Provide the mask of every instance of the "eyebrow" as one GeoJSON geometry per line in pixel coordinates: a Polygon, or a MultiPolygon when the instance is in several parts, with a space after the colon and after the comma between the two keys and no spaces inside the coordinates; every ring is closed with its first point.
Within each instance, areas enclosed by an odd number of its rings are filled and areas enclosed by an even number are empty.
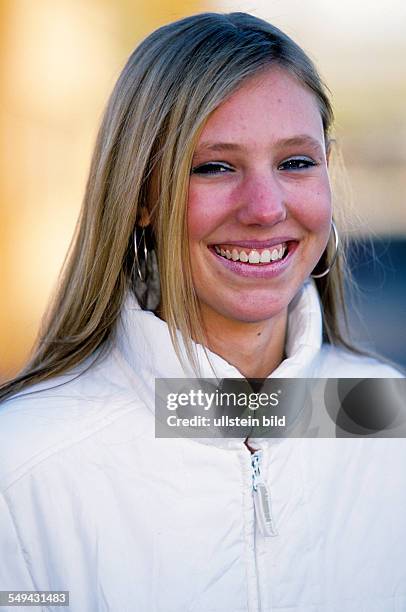
{"type": "MultiPolygon", "coordinates": [[[[293,146],[301,146],[306,145],[311,147],[316,150],[321,151],[322,149],[321,144],[317,139],[305,134],[284,139],[280,139],[275,143],[278,148],[293,146]]],[[[201,143],[196,150],[196,154],[207,151],[241,151],[245,149],[244,146],[237,143],[227,142],[217,142],[207,141],[201,143]]]]}

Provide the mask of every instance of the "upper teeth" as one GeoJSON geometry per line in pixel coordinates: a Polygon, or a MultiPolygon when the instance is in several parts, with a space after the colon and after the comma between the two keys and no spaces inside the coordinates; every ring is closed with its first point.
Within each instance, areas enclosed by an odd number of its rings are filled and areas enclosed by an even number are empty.
{"type": "Polygon", "coordinates": [[[282,258],[287,248],[286,244],[278,244],[269,249],[268,248],[262,249],[241,250],[237,247],[233,248],[224,248],[216,245],[214,248],[218,254],[234,261],[240,261],[246,263],[256,264],[261,263],[267,263],[278,260],[282,258]]]}

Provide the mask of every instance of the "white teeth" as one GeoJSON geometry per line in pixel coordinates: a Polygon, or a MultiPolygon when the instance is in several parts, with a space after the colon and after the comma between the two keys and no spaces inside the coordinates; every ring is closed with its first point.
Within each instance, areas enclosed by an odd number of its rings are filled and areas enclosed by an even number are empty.
{"type": "Polygon", "coordinates": [[[269,250],[267,249],[261,253],[260,262],[263,263],[269,263],[271,260],[271,254],[269,250]]]}
{"type": "Polygon", "coordinates": [[[215,249],[216,253],[230,260],[253,264],[263,263],[267,263],[282,259],[285,253],[287,248],[286,244],[281,244],[271,250],[270,249],[266,249],[261,252],[252,248],[248,255],[244,250],[238,251],[237,247],[231,250],[225,249],[215,245],[215,249]]]}
{"type": "Polygon", "coordinates": [[[248,259],[249,263],[259,263],[260,261],[260,255],[257,250],[252,250],[249,254],[248,259]]]}

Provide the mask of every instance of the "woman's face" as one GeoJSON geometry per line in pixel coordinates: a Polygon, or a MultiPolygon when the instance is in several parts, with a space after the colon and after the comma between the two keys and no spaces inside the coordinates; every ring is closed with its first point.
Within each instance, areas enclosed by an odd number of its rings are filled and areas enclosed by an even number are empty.
{"type": "Polygon", "coordinates": [[[206,322],[218,315],[236,321],[252,322],[265,321],[285,310],[316,265],[328,241],[331,225],[331,196],[321,115],[314,95],[281,68],[272,68],[261,75],[254,77],[214,111],[203,129],[194,154],[188,201],[188,221],[189,243],[194,286],[201,304],[206,322]]]}

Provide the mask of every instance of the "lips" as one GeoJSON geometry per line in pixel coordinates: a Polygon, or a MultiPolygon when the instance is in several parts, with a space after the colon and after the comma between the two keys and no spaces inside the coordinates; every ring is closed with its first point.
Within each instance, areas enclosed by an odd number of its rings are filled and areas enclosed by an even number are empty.
{"type": "Polygon", "coordinates": [[[296,238],[281,242],[279,238],[271,241],[255,242],[240,241],[242,242],[231,241],[222,243],[208,245],[208,249],[219,262],[229,270],[239,276],[264,279],[276,277],[280,274],[289,266],[292,259],[295,255],[299,242],[296,238]],[[251,248],[253,244],[257,248],[251,248]]]}

